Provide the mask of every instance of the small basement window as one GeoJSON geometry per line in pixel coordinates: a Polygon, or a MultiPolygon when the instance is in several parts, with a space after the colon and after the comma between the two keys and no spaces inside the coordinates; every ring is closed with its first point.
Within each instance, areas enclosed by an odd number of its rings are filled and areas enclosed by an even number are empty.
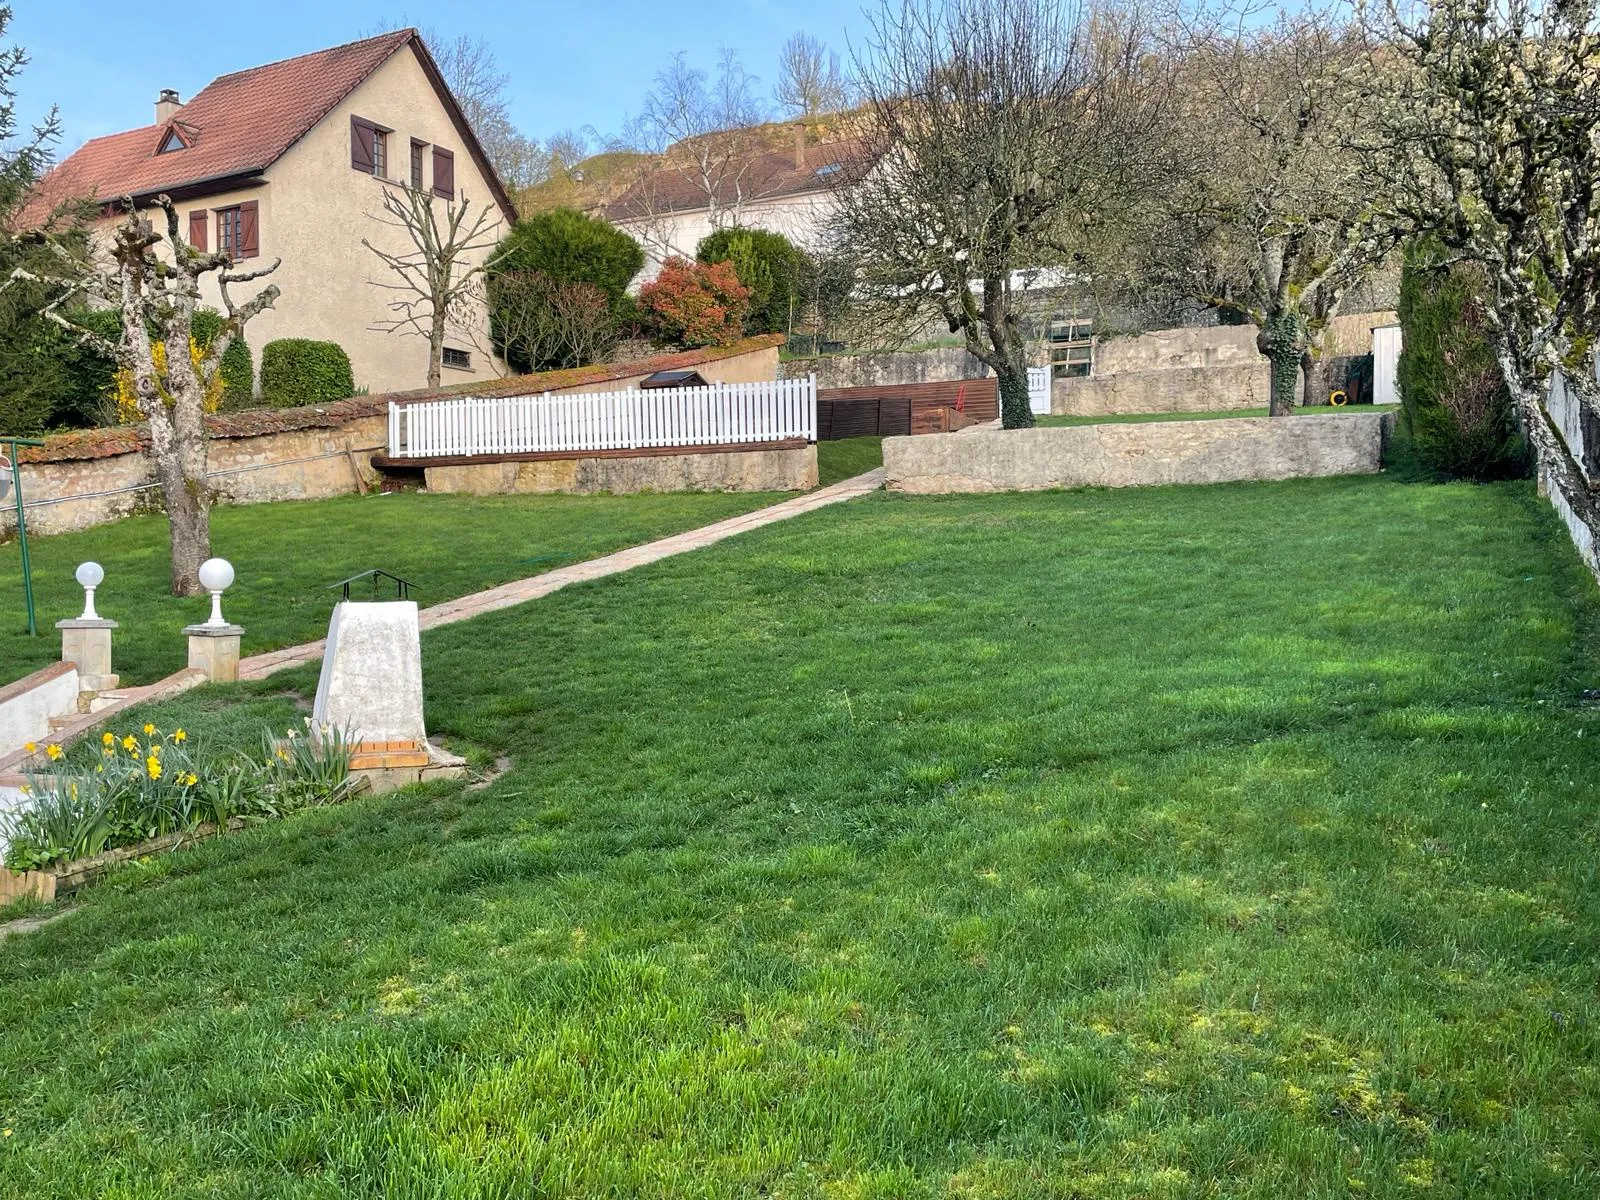
{"type": "Polygon", "coordinates": [[[469,351],[445,346],[443,350],[442,366],[460,369],[471,369],[471,357],[469,351]]]}

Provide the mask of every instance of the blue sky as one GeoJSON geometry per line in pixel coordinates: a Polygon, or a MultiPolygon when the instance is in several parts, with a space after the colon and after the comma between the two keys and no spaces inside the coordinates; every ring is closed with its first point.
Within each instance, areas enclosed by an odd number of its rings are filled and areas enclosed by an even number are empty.
{"type": "Polygon", "coordinates": [[[509,74],[512,116],[525,134],[542,139],[554,131],[592,125],[603,135],[614,133],[637,111],[657,69],[678,49],[703,69],[714,66],[718,44],[733,46],[770,96],[780,46],[801,28],[845,56],[846,32],[859,39],[865,27],[861,0],[811,0],[803,6],[765,0],[681,2],[677,0],[607,0],[586,4],[475,0],[408,9],[364,0],[282,0],[244,5],[230,21],[226,5],[133,5],[114,0],[14,0],[15,17],[8,38],[28,49],[32,62],[22,76],[18,111],[31,121],[52,103],[59,104],[65,128],[60,154],[68,153],[87,138],[150,122],[158,90],[172,86],[187,98],[217,75],[347,41],[402,22],[433,27],[441,34],[481,36],[493,42],[502,70],[509,74]],[[230,26],[251,27],[251,36],[228,37],[230,26]]]}

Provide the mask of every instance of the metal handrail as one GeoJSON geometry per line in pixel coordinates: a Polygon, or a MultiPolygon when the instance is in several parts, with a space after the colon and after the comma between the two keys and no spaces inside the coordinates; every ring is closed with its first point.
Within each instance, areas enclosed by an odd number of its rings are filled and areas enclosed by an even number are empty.
{"type": "Polygon", "coordinates": [[[414,585],[410,582],[386,570],[373,568],[327,586],[329,590],[342,587],[342,598],[347,601],[350,599],[350,588],[352,584],[364,579],[371,578],[373,597],[377,597],[380,585],[380,579],[392,580],[396,586],[396,597],[400,600],[409,599],[410,590],[414,585]]]}

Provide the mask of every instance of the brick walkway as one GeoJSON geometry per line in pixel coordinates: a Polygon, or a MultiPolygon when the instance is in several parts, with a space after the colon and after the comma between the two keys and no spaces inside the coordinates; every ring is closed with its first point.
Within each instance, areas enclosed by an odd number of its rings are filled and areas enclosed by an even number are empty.
{"type": "MultiPolygon", "coordinates": [[[[720,540],[873,492],[883,485],[884,469],[877,469],[775,505],[627,549],[447,601],[420,611],[418,624],[424,630],[464,620],[542,597],[570,584],[602,578],[714,544],[720,540]]],[[[260,679],[286,668],[314,661],[323,655],[324,641],[320,640],[247,657],[240,662],[240,679],[260,679]]]]}

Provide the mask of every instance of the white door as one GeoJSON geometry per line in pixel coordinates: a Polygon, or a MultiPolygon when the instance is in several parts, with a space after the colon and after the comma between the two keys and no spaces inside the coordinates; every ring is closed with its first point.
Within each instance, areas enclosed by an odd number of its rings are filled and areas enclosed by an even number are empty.
{"type": "Polygon", "coordinates": [[[1373,343],[1374,387],[1373,402],[1377,404],[1397,404],[1400,398],[1397,387],[1397,366],[1402,347],[1401,325],[1396,324],[1376,327],[1372,330],[1373,343]]]}
{"type": "Polygon", "coordinates": [[[1035,415],[1051,415],[1051,367],[1029,367],[1028,372],[1030,411],[1035,415]]]}

